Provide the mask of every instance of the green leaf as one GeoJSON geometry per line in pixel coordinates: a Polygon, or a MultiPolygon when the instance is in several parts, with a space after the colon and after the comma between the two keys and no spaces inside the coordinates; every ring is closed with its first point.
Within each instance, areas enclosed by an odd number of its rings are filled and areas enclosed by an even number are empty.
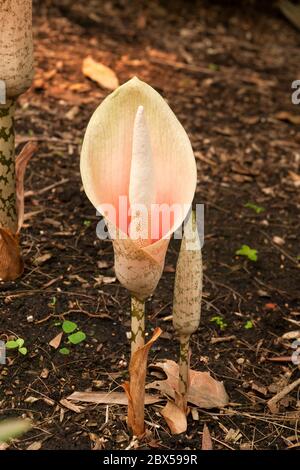
{"type": "Polygon", "coordinates": [[[242,247],[234,253],[237,255],[244,256],[248,258],[249,260],[253,261],[257,261],[258,258],[257,251],[256,249],[252,249],[247,245],[242,245],[242,247]]]}
{"type": "Polygon", "coordinates": [[[89,228],[90,227],[92,222],[89,220],[84,220],[83,224],[84,224],[85,227],[89,228]]]}
{"type": "Polygon", "coordinates": [[[215,323],[221,330],[223,330],[227,327],[227,323],[225,322],[224,321],[222,317],[220,316],[213,316],[215,317],[211,317],[210,321],[215,323]]]}
{"type": "Polygon", "coordinates": [[[27,351],[28,352],[26,347],[20,347],[22,348],[18,348],[20,349],[18,350],[20,354],[25,355],[23,356],[27,355],[27,351]]]}
{"type": "Polygon", "coordinates": [[[61,348],[59,351],[60,354],[64,355],[68,355],[70,354],[70,350],[68,348],[64,347],[65,348],[61,348]]]}
{"type": "Polygon", "coordinates": [[[8,341],[6,344],[6,348],[9,349],[15,349],[19,347],[18,343],[17,342],[17,341],[10,340],[12,341],[8,341]]]}
{"type": "Polygon", "coordinates": [[[19,338],[16,340],[16,344],[17,343],[19,348],[23,348],[22,347],[24,344],[24,340],[23,338],[19,338]]]}
{"type": "Polygon", "coordinates": [[[79,331],[69,336],[68,337],[68,341],[69,339],[70,343],[75,344],[75,345],[80,343],[86,339],[86,336],[84,332],[80,331],[79,331]]]}
{"type": "Polygon", "coordinates": [[[258,214],[259,214],[265,211],[265,208],[261,206],[259,206],[253,203],[252,203],[249,202],[244,205],[246,206],[244,207],[249,208],[253,210],[258,214]]]}
{"type": "Polygon", "coordinates": [[[56,297],[55,296],[51,298],[50,303],[51,306],[55,306],[57,301],[56,297]]]}
{"type": "Polygon", "coordinates": [[[77,324],[73,322],[67,320],[63,322],[62,327],[63,331],[68,334],[73,332],[77,327],[77,324]]]}
{"type": "Polygon", "coordinates": [[[247,329],[252,329],[254,325],[253,324],[251,320],[249,320],[245,323],[244,328],[247,329]]]}
{"type": "Polygon", "coordinates": [[[218,71],[220,69],[219,65],[214,63],[210,63],[208,66],[208,68],[212,71],[218,71]]]}

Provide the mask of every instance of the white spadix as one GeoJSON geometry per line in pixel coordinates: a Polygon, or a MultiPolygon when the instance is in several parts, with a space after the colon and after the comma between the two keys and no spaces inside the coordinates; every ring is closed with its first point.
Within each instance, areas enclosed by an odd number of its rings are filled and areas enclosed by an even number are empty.
{"type": "Polygon", "coordinates": [[[144,107],[140,105],[137,110],[134,122],[132,141],[132,153],[130,173],[129,194],[129,198],[131,217],[131,221],[129,229],[129,234],[132,239],[137,241],[140,246],[148,246],[151,242],[151,238],[150,234],[151,228],[150,224],[151,220],[151,205],[155,203],[155,174],[154,163],[152,154],[150,138],[145,116],[144,107]]]}

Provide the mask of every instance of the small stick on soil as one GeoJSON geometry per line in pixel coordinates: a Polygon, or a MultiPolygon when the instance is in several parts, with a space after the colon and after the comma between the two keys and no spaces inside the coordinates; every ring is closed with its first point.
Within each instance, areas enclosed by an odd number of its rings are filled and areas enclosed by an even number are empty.
{"type": "Polygon", "coordinates": [[[299,385],[300,387],[300,378],[295,381],[287,386],[268,401],[267,404],[269,408],[272,413],[276,413],[278,410],[277,403],[283,398],[287,395],[295,388],[299,385]]]}

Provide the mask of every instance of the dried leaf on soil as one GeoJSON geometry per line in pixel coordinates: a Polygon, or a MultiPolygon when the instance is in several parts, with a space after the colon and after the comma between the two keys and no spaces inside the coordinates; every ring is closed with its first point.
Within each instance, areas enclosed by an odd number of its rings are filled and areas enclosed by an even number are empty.
{"type": "Polygon", "coordinates": [[[84,59],[82,67],[82,71],[84,74],[86,76],[100,85],[100,86],[110,90],[115,90],[119,86],[119,82],[117,77],[114,71],[110,68],[100,63],[95,61],[92,57],[89,56],[84,59]]]}
{"type": "Polygon", "coordinates": [[[59,345],[60,346],[63,334],[63,332],[60,333],[53,338],[49,343],[49,345],[55,349],[58,349],[59,345]]]}
{"type": "Polygon", "coordinates": [[[42,446],[42,442],[40,441],[36,441],[32,443],[26,448],[26,450],[35,451],[40,450],[42,446]]]}
{"type": "Polygon", "coordinates": [[[282,111],[275,114],[275,118],[278,120],[290,122],[291,124],[298,125],[300,124],[300,115],[293,114],[289,112],[282,111]]]}
{"type": "Polygon", "coordinates": [[[142,347],[133,353],[130,363],[129,369],[130,377],[130,382],[123,383],[123,386],[128,398],[128,426],[133,432],[133,434],[139,437],[144,433],[144,414],[145,392],[145,382],[147,367],[148,354],[151,347],[161,334],[162,332],[161,328],[156,328],[151,339],[142,347]]]}
{"type": "Polygon", "coordinates": [[[72,403],[66,399],[61,399],[60,402],[60,404],[71,411],[75,412],[76,413],[80,413],[83,409],[83,408],[79,406],[72,403]]]}
{"type": "MultiPolygon", "coordinates": [[[[188,396],[188,402],[200,407],[208,409],[215,408],[221,408],[227,405],[229,401],[229,399],[225,389],[223,383],[212,378],[208,372],[202,372],[190,370],[190,384],[188,396]]],[[[178,393],[178,366],[174,361],[168,360],[164,362],[154,364],[153,367],[161,369],[168,375],[166,380],[152,382],[145,387],[148,389],[156,389],[174,399],[175,399],[175,394],[178,393]]]]}
{"type": "Polygon", "coordinates": [[[213,450],[213,446],[211,436],[207,425],[205,424],[204,423],[202,438],[202,450],[213,450]]]}
{"type": "MultiPolygon", "coordinates": [[[[70,400],[86,402],[100,404],[105,404],[109,405],[111,404],[128,405],[128,400],[127,396],[125,392],[73,392],[70,396],[66,397],[70,400]]],[[[149,395],[147,394],[145,397],[145,404],[148,405],[160,402],[162,399],[158,397],[149,395]]]]}
{"type": "Polygon", "coordinates": [[[168,401],[166,405],[161,412],[161,414],[164,418],[172,434],[179,434],[185,432],[187,429],[187,418],[185,412],[177,406],[174,402],[168,401]]]}

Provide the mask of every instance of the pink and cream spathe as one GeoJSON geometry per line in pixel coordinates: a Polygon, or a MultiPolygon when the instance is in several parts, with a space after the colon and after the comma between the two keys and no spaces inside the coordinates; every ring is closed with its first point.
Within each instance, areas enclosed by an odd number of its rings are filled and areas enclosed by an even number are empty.
{"type": "Polygon", "coordinates": [[[84,139],[81,155],[81,174],[85,192],[96,209],[106,217],[109,229],[117,235],[113,241],[115,257],[115,271],[120,282],[134,295],[141,300],[146,299],[155,289],[163,271],[165,257],[171,234],[183,223],[194,195],[196,184],[196,168],[194,154],[187,134],[163,98],[152,87],[134,77],[107,97],[95,111],[88,125],[84,139]],[[184,210],[174,213],[171,225],[166,232],[162,219],[154,220],[151,216],[151,205],[182,206],[184,210]],[[120,214],[121,209],[120,200],[124,197],[129,201],[130,214],[120,214]],[[104,209],[108,204],[115,208],[116,220],[109,220],[109,216],[104,209]],[[140,207],[147,207],[147,214],[139,210],[140,207]],[[159,235],[152,239],[153,232],[159,235]]]}

